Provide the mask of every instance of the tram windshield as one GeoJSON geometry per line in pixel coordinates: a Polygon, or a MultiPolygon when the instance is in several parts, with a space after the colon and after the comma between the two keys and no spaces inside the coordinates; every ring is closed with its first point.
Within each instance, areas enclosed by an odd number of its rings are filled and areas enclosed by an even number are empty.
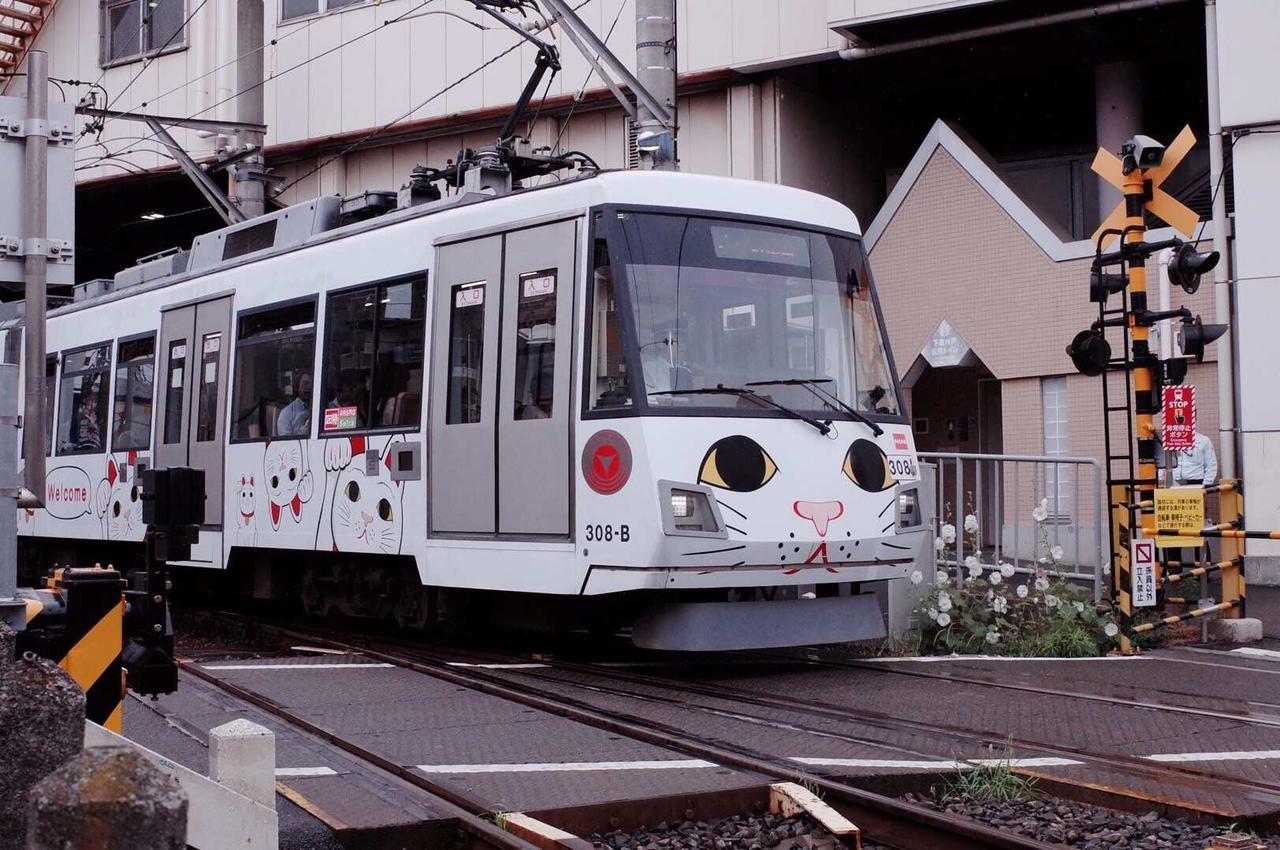
{"type": "Polygon", "coordinates": [[[637,401],[655,410],[723,408],[782,416],[741,389],[791,409],[823,418],[849,418],[840,401],[860,413],[898,416],[901,409],[861,243],[850,238],[749,222],[677,215],[619,212],[606,245],[597,243],[594,310],[593,409],[628,407],[637,401]],[[734,389],[723,393],[707,392],[719,387],[734,389]]]}

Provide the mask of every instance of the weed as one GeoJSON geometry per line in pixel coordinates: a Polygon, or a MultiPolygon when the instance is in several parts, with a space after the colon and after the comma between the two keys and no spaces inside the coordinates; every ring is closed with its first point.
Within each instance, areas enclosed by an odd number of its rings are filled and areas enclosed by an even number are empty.
{"type": "Polygon", "coordinates": [[[1035,778],[1016,773],[1013,769],[1011,756],[1007,751],[1005,757],[997,762],[985,762],[968,769],[962,769],[948,779],[941,796],[943,800],[964,799],[983,801],[1010,801],[1024,799],[1034,794],[1035,778]]]}

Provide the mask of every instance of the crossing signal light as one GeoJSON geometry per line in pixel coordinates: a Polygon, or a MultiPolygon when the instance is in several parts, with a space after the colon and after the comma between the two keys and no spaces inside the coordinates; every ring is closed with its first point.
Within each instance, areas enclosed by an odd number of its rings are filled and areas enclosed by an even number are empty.
{"type": "Polygon", "coordinates": [[[1119,293],[1128,285],[1127,277],[1122,274],[1112,274],[1106,273],[1095,267],[1091,272],[1090,283],[1090,301],[1096,303],[1105,303],[1111,294],[1119,293]]]}
{"type": "Polygon", "coordinates": [[[1203,362],[1206,346],[1213,343],[1226,333],[1228,326],[1224,324],[1204,324],[1199,315],[1192,319],[1184,319],[1183,324],[1179,332],[1179,345],[1186,357],[1194,357],[1197,363],[1203,362]]]}
{"type": "Polygon", "coordinates": [[[1204,253],[1197,252],[1191,243],[1183,243],[1175,251],[1169,266],[1169,277],[1171,282],[1180,287],[1188,294],[1194,294],[1200,286],[1201,276],[1213,270],[1218,264],[1220,257],[1219,253],[1215,251],[1204,253]]]}
{"type": "MultiPolygon", "coordinates": [[[[1192,237],[1200,216],[1164,190],[1160,186],[1194,146],[1195,138],[1190,128],[1186,126],[1169,145],[1165,146],[1147,136],[1136,136],[1124,146],[1119,157],[1103,149],[1099,149],[1092,166],[1093,171],[1123,194],[1128,175],[1137,169],[1149,187],[1149,196],[1143,205],[1144,210],[1155,215],[1186,236],[1192,237]]],[[[1123,231],[1129,219],[1128,200],[1123,201],[1109,214],[1091,238],[1102,250],[1123,231]]]]}
{"type": "Polygon", "coordinates": [[[1066,350],[1076,368],[1081,374],[1092,377],[1102,375],[1111,359],[1111,348],[1104,335],[1100,330],[1090,329],[1079,332],[1066,350]]]}

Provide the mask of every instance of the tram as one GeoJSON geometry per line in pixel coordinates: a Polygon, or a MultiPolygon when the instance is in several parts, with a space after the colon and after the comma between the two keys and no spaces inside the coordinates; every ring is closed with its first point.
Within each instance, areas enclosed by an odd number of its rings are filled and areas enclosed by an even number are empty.
{"type": "Polygon", "coordinates": [[[293,597],[311,614],[390,618],[409,628],[440,620],[626,628],[641,647],[697,650],[833,642],[884,635],[883,588],[907,576],[924,535],[916,454],[857,221],[848,209],[826,197],[778,185],[678,173],[588,171],[579,176],[513,192],[463,191],[415,204],[403,190],[383,214],[351,214],[351,201],[323,197],[197,237],[191,247],[125,270],[111,285],[49,313],[46,507],[19,511],[20,536],[28,563],[128,562],[143,542],[141,470],[187,465],[206,470],[206,519],[178,582],[201,571],[225,571],[249,597],[293,597]]]}

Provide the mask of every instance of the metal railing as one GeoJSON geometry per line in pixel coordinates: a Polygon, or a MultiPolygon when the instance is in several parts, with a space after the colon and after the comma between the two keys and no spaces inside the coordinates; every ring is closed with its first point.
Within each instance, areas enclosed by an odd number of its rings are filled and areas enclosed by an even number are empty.
{"type": "Polygon", "coordinates": [[[1010,562],[1018,572],[1031,572],[1043,566],[1038,560],[1048,554],[1046,548],[1061,547],[1062,556],[1051,573],[1063,578],[1092,583],[1095,599],[1100,599],[1105,589],[1104,575],[1109,562],[1104,468],[1098,459],[1082,457],[933,452],[920,452],[920,461],[937,465],[935,535],[947,521],[956,526],[955,557],[937,560],[955,568],[957,583],[962,581],[966,555],[975,555],[988,563],[1010,562]],[[975,513],[980,527],[979,552],[965,536],[964,517],[975,513]],[[1046,499],[1046,519],[1034,520],[1033,511],[1046,499]]]}

